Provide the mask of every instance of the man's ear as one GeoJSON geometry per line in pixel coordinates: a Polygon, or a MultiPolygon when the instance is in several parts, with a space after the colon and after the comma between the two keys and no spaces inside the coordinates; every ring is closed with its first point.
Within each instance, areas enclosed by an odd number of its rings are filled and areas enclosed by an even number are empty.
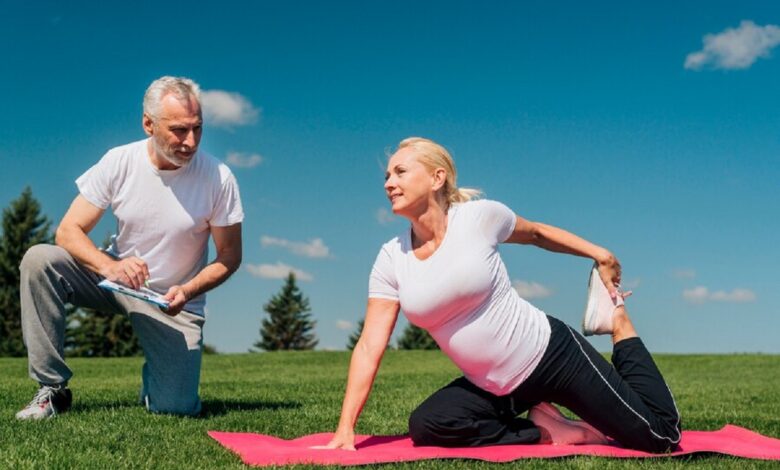
{"type": "Polygon", "coordinates": [[[142,126],[144,130],[144,131],[148,136],[152,136],[154,132],[153,133],[153,129],[154,121],[153,120],[148,114],[144,113],[142,119],[142,126]]]}
{"type": "Polygon", "coordinates": [[[438,168],[434,170],[432,177],[433,179],[433,183],[432,190],[436,191],[443,187],[446,182],[447,174],[445,169],[441,168],[438,168]]]}

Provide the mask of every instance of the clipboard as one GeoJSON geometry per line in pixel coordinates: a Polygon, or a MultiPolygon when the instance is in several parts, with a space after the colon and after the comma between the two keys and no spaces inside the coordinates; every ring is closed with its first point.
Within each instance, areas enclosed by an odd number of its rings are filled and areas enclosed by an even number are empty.
{"type": "Polygon", "coordinates": [[[138,290],[133,289],[105,279],[97,284],[100,288],[110,291],[116,292],[136,298],[152,304],[164,310],[167,310],[169,306],[169,301],[159,294],[149,289],[142,287],[138,290]]]}

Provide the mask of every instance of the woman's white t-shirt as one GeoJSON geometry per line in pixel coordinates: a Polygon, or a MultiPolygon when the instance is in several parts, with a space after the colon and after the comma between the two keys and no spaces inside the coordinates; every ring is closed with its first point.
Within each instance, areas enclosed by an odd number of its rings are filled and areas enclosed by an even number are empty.
{"type": "Polygon", "coordinates": [[[446,234],[440,246],[429,258],[420,261],[413,253],[410,229],[382,246],[374,265],[369,279],[369,297],[399,301],[402,311],[411,323],[428,331],[443,351],[462,371],[467,379],[482,389],[500,396],[511,392],[527,378],[541,360],[550,338],[550,326],[545,314],[520,297],[512,286],[505,266],[496,248],[512,234],[516,220],[515,214],[503,204],[486,199],[451,205],[449,209],[446,234]]]}

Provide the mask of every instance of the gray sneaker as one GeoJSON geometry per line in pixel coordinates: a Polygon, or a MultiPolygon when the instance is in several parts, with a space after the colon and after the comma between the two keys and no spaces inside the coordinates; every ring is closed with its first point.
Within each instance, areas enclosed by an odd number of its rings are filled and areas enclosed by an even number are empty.
{"type": "Polygon", "coordinates": [[[54,386],[42,384],[30,403],[15,415],[18,420],[35,420],[53,417],[58,414],[63,413],[70,409],[72,401],[72,394],[65,384],[54,386]]]}

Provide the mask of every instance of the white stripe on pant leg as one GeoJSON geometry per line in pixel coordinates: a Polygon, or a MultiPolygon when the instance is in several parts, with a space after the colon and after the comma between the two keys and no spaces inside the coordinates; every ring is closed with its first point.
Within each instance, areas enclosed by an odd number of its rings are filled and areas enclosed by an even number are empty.
{"type": "Polygon", "coordinates": [[[670,389],[667,387],[675,408],[675,412],[677,416],[677,423],[674,425],[678,435],[676,440],[671,438],[660,435],[654,432],[650,424],[642,415],[637,412],[622,398],[605,378],[598,369],[587,354],[571,328],[567,324],[567,328],[583,354],[602,380],[612,392],[628,409],[645,423],[653,436],[659,439],[667,440],[673,444],[678,444],[681,439],[681,435],[679,429],[680,415],[676,405],[676,403],[670,389]]]}

